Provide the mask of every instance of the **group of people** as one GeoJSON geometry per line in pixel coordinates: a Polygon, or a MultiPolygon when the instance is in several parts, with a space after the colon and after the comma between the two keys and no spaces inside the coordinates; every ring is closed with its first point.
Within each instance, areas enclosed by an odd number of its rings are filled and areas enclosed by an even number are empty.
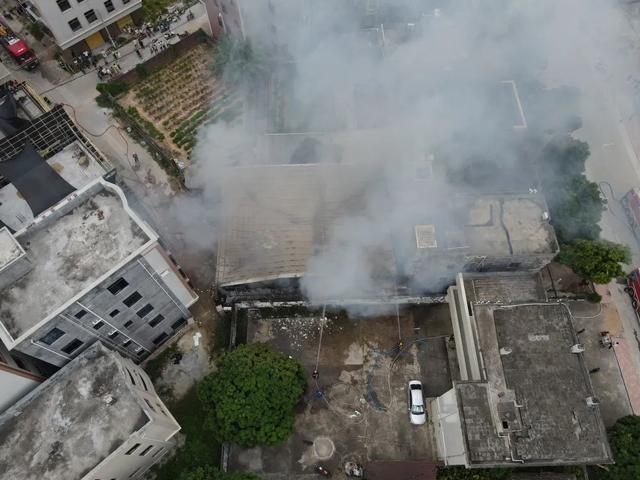
{"type": "Polygon", "coordinates": [[[77,71],[78,69],[85,73],[85,71],[96,67],[98,63],[98,59],[90,50],[84,50],[81,54],[74,57],[73,60],[74,69],[77,71]]]}

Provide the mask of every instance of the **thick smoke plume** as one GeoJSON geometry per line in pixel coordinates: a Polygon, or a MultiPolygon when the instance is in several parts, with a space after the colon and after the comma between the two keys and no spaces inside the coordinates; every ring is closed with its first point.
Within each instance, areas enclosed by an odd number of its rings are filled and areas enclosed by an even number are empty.
{"type": "MultiPolygon", "coordinates": [[[[379,288],[384,252],[400,229],[441,217],[453,195],[484,189],[525,192],[536,182],[520,169],[522,146],[528,135],[546,136],[549,129],[561,129],[575,113],[575,95],[568,93],[593,88],[587,80],[594,66],[605,57],[613,69],[627,61],[615,32],[625,19],[614,0],[458,1],[443,2],[410,0],[350,1],[246,0],[241,3],[245,33],[267,73],[262,80],[250,83],[246,93],[246,112],[241,122],[209,126],[201,132],[195,152],[195,164],[189,173],[189,185],[202,193],[201,208],[188,209],[194,217],[203,211],[211,219],[219,207],[219,190],[225,181],[225,168],[252,164],[339,163],[355,166],[362,173],[353,186],[362,190],[363,208],[336,221],[308,265],[302,289],[314,301],[346,295],[371,294],[379,288]],[[550,88],[568,88],[548,101],[550,88]],[[514,83],[519,92],[520,106],[514,94],[514,83]]],[[[407,253],[402,242],[394,242],[394,254],[401,269],[407,253]]],[[[427,272],[416,280],[426,287],[439,272],[427,272]]],[[[202,235],[194,228],[194,236],[211,243],[211,234],[202,235]]]]}

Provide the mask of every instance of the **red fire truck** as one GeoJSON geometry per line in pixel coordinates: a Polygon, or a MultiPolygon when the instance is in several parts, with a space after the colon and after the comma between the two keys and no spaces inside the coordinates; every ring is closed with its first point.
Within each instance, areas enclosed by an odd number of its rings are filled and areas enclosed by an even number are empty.
{"type": "Polygon", "coordinates": [[[22,68],[26,70],[34,70],[39,64],[38,59],[32,49],[30,49],[26,42],[20,38],[5,24],[0,21],[0,43],[4,49],[15,62],[22,68]]]}
{"type": "Polygon", "coordinates": [[[639,309],[640,301],[640,268],[636,268],[628,275],[627,280],[627,286],[624,290],[630,295],[633,308],[640,315],[640,307],[639,309]]]}

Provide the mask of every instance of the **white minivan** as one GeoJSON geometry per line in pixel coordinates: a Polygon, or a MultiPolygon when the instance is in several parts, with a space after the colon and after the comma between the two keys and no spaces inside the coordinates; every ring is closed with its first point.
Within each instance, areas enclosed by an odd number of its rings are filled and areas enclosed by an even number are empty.
{"type": "Polygon", "coordinates": [[[426,413],[423,393],[422,384],[420,381],[414,380],[410,380],[408,386],[408,410],[411,424],[418,425],[423,425],[426,421],[426,413]]]}

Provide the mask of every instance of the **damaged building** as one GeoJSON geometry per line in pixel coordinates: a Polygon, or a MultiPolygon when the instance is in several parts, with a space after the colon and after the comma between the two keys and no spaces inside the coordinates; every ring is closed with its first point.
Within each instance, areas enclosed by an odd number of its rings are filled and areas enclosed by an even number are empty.
{"type": "Polygon", "coordinates": [[[175,446],[172,438],[180,430],[180,426],[157,395],[147,374],[133,363],[97,342],[67,365],[19,401],[0,417],[0,470],[5,478],[16,480],[58,480],[135,479],[142,478],[149,468],[156,463],[175,446]]]}
{"type": "MultiPolygon", "coordinates": [[[[359,255],[366,259],[372,282],[366,289],[355,293],[343,292],[352,301],[355,297],[395,299],[399,296],[438,295],[454,282],[457,272],[481,272],[538,271],[555,257],[559,248],[543,196],[536,194],[468,195],[433,195],[422,180],[413,181],[395,200],[397,211],[383,212],[384,206],[372,213],[371,201],[367,196],[377,179],[363,174],[362,166],[343,164],[309,164],[256,166],[230,169],[225,173],[223,230],[219,239],[216,278],[218,289],[228,299],[269,299],[290,300],[302,298],[298,287],[301,279],[308,274],[309,262],[326,248],[340,248],[340,228],[346,224],[364,223],[359,255]],[[382,233],[366,238],[368,219],[372,217],[382,233]],[[378,219],[389,218],[388,225],[379,226],[378,219]]],[[[342,298],[327,298],[341,303],[342,298]]]]}
{"type": "Polygon", "coordinates": [[[459,274],[455,285],[449,288],[448,298],[461,377],[453,382],[453,388],[430,403],[430,411],[435,431],[439,459],[448,465],[464,465],[469,468],[596,464],[612,463],[612,457],[599,407],[582,354],[584,350],[573,327],[569,308],[566,304],[548,302],[537,278],[520,276],[506,277],[487,276],[475,277],[459,274]]]}

